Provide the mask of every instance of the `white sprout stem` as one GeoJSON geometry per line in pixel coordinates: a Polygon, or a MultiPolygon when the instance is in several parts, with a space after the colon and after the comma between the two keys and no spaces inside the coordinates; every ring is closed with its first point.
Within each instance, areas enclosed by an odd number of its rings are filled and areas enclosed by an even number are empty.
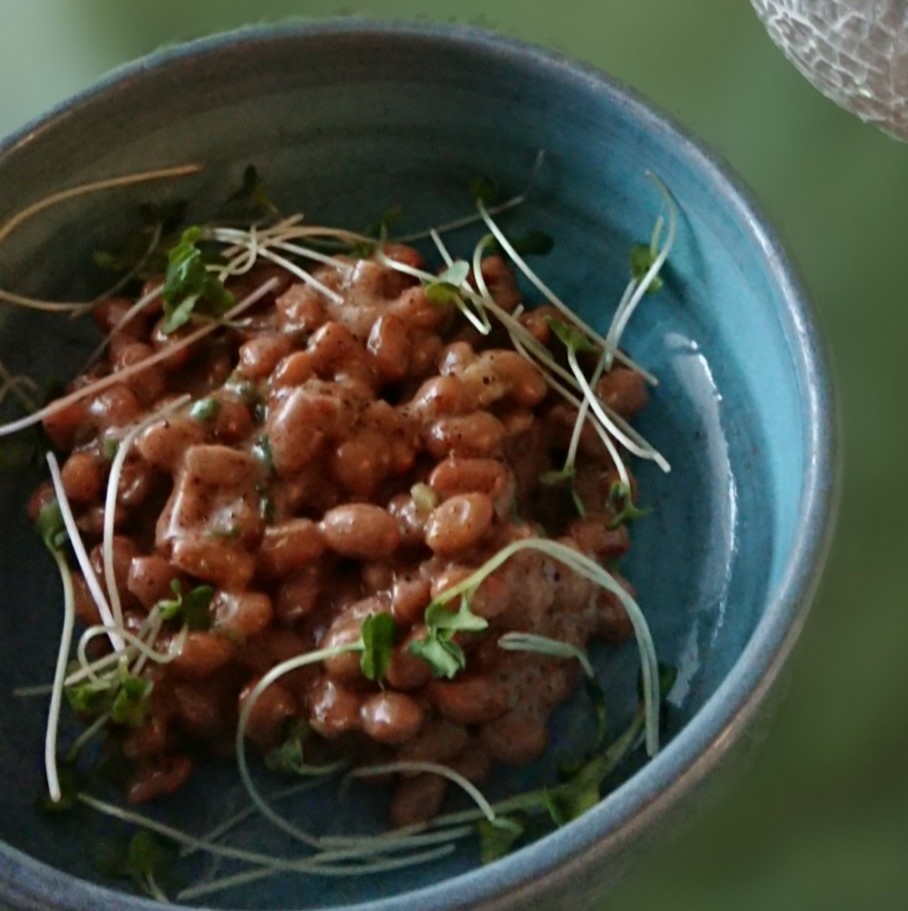
{"type": "Polygon", "coordinates": [[[282,267],[308,285],[327,297],[331,301],[339,305],[344,303],[343,296],[329,288],[310,273],[288,259],[261,247],[260,246],[258,254],[261,258],[268,260],[282,267]]]}
{"type": "MultiPolygon", "coordinates": [[[[591,420],[591,424],[607,451],[618,472],[621,483],[630,486],[630,477],[626,466],[614,442],[606,429],[597,421],[591,420]]],[[[547,384],[561,395],[563,399],[574,407],[578,409],[578,418],[575,423],[571,441],[571,446],[579,446],[580,437],[578,428],[582,429],[580,422],[580,414],[583,410],[586,398],[578,398],[553,377],[543,371],[543,376],[547,384]]],[[[515,333],[510,333],[510,339],[516,350],[527,359],[532,361],[533,357],[521,341],[516,338],[515,333]]],[[[571,385],[576,387],[576,382],[573,377],[569,375],[571,385]]],[[[563,371],[556,364],[559,373],[563,371]]],[[[573,464],[566,460],[566,466],[573,464]]],[[[531,339],[535,342],[534,338],[528,334],[531,339]]]]}
{"type": "Polygon", "coordinates": [[[630,452],[642,458],[653,461],[666,473],[670,471],[670,465],[660,453],[644,441],[644,445],[624,432],[608,413],[599,401],[578,363],[575,350],[568,346],[568,361],[590,407],[604,427],[630,452]]]}
{"type": "MultiPolygon", "coordinates": [[[[664,183],[651,171],[646,174],[655,183],[662,197],[668,213],[667,229],[665,242],[624,306],[617,309],[607,335],[608,344],[605,349],[612,352],[617,348],[622,334],[635,310],[665,262],[674,244],[676,229],[676,208],[664,183]]],[[[651,247],[657,243],[662,224],[661,219],[657,221],[652,240],[651,247]]]]}
{"type": "Polygon", "coordinates": [[[76,797],[80,802],[101,813],[121,821],[136,825],[197,851],[203,851],[212,855],[258,865],[267,864],[272,865],[281,863],[280,859],[273,856],[217,844],[194,836],[174,827],[162,823],[152,817],[126,809],[99,799],[81,791],[76,797]]]}
{"type": "Polygon", "coordinates": [[[573,324],[579,327],[587,336],[603,347],[607,346],[606,340],[587,324],[575,313],[561,299],[536,273],[516,250],[492,218],[481,200],[477,200],[477,208],[484,222],[500,245],[517,267],[541,294],[573,324]]]}
{"type": "Polygon", "coordinates": [[[119,483],[126,459],[135,440],[149,427],[170,415],[185,405],[190,399],[190,395],[183,395],[147,416],[131,428],[120,442],[110,468],[105,499],[102,535],[102,551],[104,578],[114,623],[118,626],[123,627],[123,616],[120,596],[115,574],[113,541],[115,528],[116,509],[119,483]]]}
{"type": "MultiPolygon", "coordinates": [[[[160,222],[154,226],[148,246],[137,263],[112,285],[105,289],[88,302],[86,309],[90,309],[100,302],[117,294],[130,283],[156,250],[161,238],[162,226],[160,222]]],[[[71,317],[77,317],[82,311],[75,310],[71,313],[71,317]]]]}
{"type": "Polygon", "coordinates": [[[175,178],[198,173],[203,167],[197,164],[186,164],[178,166],[151,170],[94,181],[63,190],[46,197],[22,210],[9,219],[0,229],[0,244],[4,241],[19,225],[43,210],[70,199],[104,190],[148,182],[175,178]]]}
{"type": "Polygon", "coordinates": [[[52,452],[48,452],[46,457],[57,501],[73,552],[104,624],[111,628],[108,634],[114,652],[121,652],[124,646],[123,640],[119,633],[108,603],[94,570],[77,526],[64,489],[57,459],[52,452]]]}
{"type": "Polygon", "coordinates": [[[464,580],[440,593],[434,601],[445,604],[458,596],[475,591],[484,579],[519,551],[530,549],[536,550],[564,564],[618,597],[634,628],[639,650],[643,680],[646,712],[647,748],[649,755],[655,755],[659,747],[659,724],[658,667],[654,645],[645,617],[633,597],[612,577],[610,573],[589,557],[560,542],[538,538],[527,538],[512,542],[497,552],[485,563],[464,580]]]}
{"type": "Polygon", "coordinates": [[[104,728],[110,719],[110,713],[105,713],[94,720],[91,724],[83,730],[70,747],[67,753],[67,760],[72,762],[76,758],[86,744],[104,728]]]}
{"type": "Polygon", "coordinates": [[[286,863],[279,866],[273,864],[271,868],[254,870],[229,876],[222,879],[189,887],[181,891],[177,897],[181,902],[198,898],[205,895],[268,878],[287,872],[311,872],[320,876],[343,878],[352,875],[366,875],[388,872],[436,860],[451,854],[455,849],[454,844],[446,844],[437,848],[397,858],[382,860],[353,867],[346,865],[313,865],[307,860],[286,863]]]}
{"type": "Polygon", "coordinates": [[[64,685],[69,687],[88,679],[95,682],[100,681],[103,672],[119,665],[120,655],[115,653],[111,653],[89,663],[84,664],[79,660],[79,669],[71,671],[64,680],[64,685]]]}
{"type": "Polygon", "coordinates": [[[21,307],[38,311],[56,313],[70,313],[77,315],[89,309],[94,305],[95,301],[81,302],[52,301],[30,297],[0,288],[0,299],[14,305],[21,307]]]}
{"type": "MultiPolygon", "coordinates": [[[[361,647],[360,643],[349,643],[329,648],[314,651],[287,660],[271,668],[255,685],[244,702],[238,721],[235,742],[238,771],[243,784],[257,810],[276,827],[312,848],[321,848],[327,843],[325,839],[316,837],[294,825],[274,810],[254,783],[249,772],[245,749],[245,733],[250,715],[256,703],[265,689],[289,672],[343,654],[359,651],[361,647]]],[[[405,848],[408,843],[406,839],[386,835],[363,838],[343,839],[331,839],[330,843],[348,845],[345,849],[336,852],[332,857],[362,856],[370,845],[376,851],[395,849],[399,844],[405,848]]]]}
{"type": "Polygon", "coordinates": [[[481,265],[483,252],[492,239],[488,234],[478,241],[474,248],[472,259],[472,267],[474,279],[477,290],[484,301],[494,301],[482,273],[481,265]]]}
{"type": "Polygon", "coordinates": [[[26,411],[33,411],[37,406],[36,402],[28,393],[38,394],[39,390],[36,383],[29,377],[22,375],[15,376],[11,375],[4,365],[0,362],[0,378],[3,382],[0,388],[0,404],[5,401],[8,395],[12,395],[26,411]]]}
{"type": "Polygon", "coordinates": [[[92,352],[86,362],[86,368],[95,362],[107,346],[115,333],[119,331],[153,303],[162,295],[163,285],[157,285],[137,300],[118,321],[114,327],[109,331],[98,345],[92,352]]]}
{"type": "Polygon", "coordinates": [[[614,358],[642,375],[646,381],[652,385],[657,385],[657,379],[619,349],[609,344],[606,339],[598,333],[565,304],[531,268],[510,243],[506,236],[492,219],[482,202],[478,200],[477,205],[484,221],[497,241],[519,269],[546,299],[574,325],[581,329],[587,337],[604,349],[608,350],[614,358]]]}
{"type": "MultiPolygon", "coordinates": [[[[491,330],[491,324],[483,307],[483,302],[469,286],[465,280],[458,289],[463,298],[458,309],[482,335],[488,335],[491,330]],[[467,304],[467,299],[476,306],[478,314],[473,312],[467,304]]],[[[376,262],[393,270],[409,276],[429,285],[439,281],[439,276],[411,266],[387,256],[383,251],[379,250],[375,255],[376,262]]]]}
{"type": "Polygon", "coordinates": [[[445,264],[449,268],[453,265],[454,261],[447,248],[436,229],[430,229],[430,236],[445,264]]]}
{"type": "MultiPolygon", "coordinates": [[[[146,619],[147,628],[140,630],[140,637],[145,644],[151,647],[156,641],[163,624],[163,618],[159,610],[153,609],[146,619]]],[[[131,670],[134,675],[138,675],[149,660],[162,664],[160,660],[144,652],[140,652],[131,670]]],[[[162,663],[168,663],[181,651],[182,641],[179,648],[172,649],[168,654],[168,660],[162,663]]],[[[185,625],[181,628],[179,635],[185,640],[187,629],[185,625]]],[[[152,648],[153,653],[157,655],[161,654],[152,648]]]]}
{"type": "Polygon", "coordinates": [[[162,348],[146,358],[119,370],[71,393],[55,400],[40,410],[15,421],[0,425],[0,437],[12,434],[35,424],[77,402],[146,369],[155,364],[192,345],[221,326],[223,322],[229,321],[251,307],[278,285],[278,279],[273,277],[257,288],[223,315],[222,321],[206,322],[196,330],[162,348]]]}
{"type": "Polygon", "coordinates": [[[348,274],[352,271],[352,266],[337,257],[322,253],[313,249],[284,241],[276,241],[265,244],[267,247],[294,254],[331,267],[348,274]]]}
{"type": "MultiPolygon", "coordinates": [[[[521,193],[494,206],[488,210],[490,214],[497,215],[521,206],[528,198],[545,158],[545,150],[539,150],[534,160],[526,186],[521,193]]],[[[478,214],[471,214],[454,219],[431,229],[425,230],[394,238],[395,243],[408,243],[424,239],[434,231],[440,235],[479,223],[481,219],[478,214]]]]}
{"type": "MultiPolygon", "coordinates": [[[[324,226],[312,226],[295,224],[292,232],[287,231],[287,239],[317,238],[318,239],[335,240],[344,245],[355,246],[362,244],[377,244],[376,238],[367,236],[363,234],[343,229],[324,226]]],[[[262,237],[269,237],[280,229],[284,223],[279,224],[260,232],[262,237]]],[[[297,215],[287,219],[286,224],[299,221],[302,216],[297,215]]]]}
{"type": "Polygon", "coordinates": [[[53,551],[53,557],[59,570],[64,592],[64,615],[48,712],[45,740],[45,768],[49,794],[52,802],[57,803],[62,797],[57,766],[57,742],[63,694],[63,681],[66,674],[69,651],[71,647],[75,618],[74,595],[71,573],[64,557],[60,551],[53,551]]]}
{"type": "Polygon", "coordinates": [[[212,855],[253,865],[259,868],[211,883],[202,884],[185,890],[179,897],[188,898],[286,872],[306,872],[328,876],[359,875],[394,869],[432,859],[453,849],[452,840],[472,834],[472,827],[464,827],[442,834],[428,834],[399,847],[404,848],[436,843],[442,839],[445,843],[430,851],[393,858],[382,858],[374,862],[354,865],[336,863],[345,859],[357,859],[348,851],[328,851],[301,858],[288,859],[218,844],[208,839],[199,838],[148,816],[128,810],[81,792],[76,796],[80,802],[102,814],[143,828],[184,846],[192,852],[202,851],[212,855]]]}
{"type": "Polygon", "coordinates": [[[361,646],[356,642],[325,649],[316,650],[279,663],[262,676],[250,692],[244,703],[240,712],[236,732],[235,745],[238,770],[241,780],[251,799],[262,815],[278,828],[307,845],[317,848],[320,842],[316,837],[294,825],[277,813],[265,799],[253,781],[249,772],[245,747],[245,733],[252,710],[263,692],[278,679],[293,670],[323,661],[329,658],[359,650],[361,646]]]}
{"type": "MultiPolygon", "coordinates": [[[[84,631],[80,638],[78,648],[78,656],[82,670],[85,671],[85,676],[91,679],[102,679],[94,672],[89,671],[91,665],[87,660],[87,647],[91,640],[101,635],[110,635],[115,632],[125,640],[136,652],[157,664],[170,664],[177,656],[178,652],[159,652],[150,646],[138,636],[122,627],[111,627],[100,624],[95,624],[84,631]]],[[[75,672],[70,678],[76,678],[75,672]]]]}
{"type": "MultiPolygon", "coordinates": [[[[146,182],[177,178],[199,172],[202,166],[194,163],[179,166],[152,170],[89,182],[57,192],[34,203],[12,216],[0,229],[0,245],[4,242],[17,227],[40,212],[73,198],[109,189],[139,184],[146,182]]],[[[4,290],[0,290],[0,298],[19,305],[50,311],[81,311],[91,307],[94,302],[58,302],[44,301],[15,294],[4,290]]]]}
{"type": "Polygon", "coordinates": [[[145,884],[151,897],[162,903],[169,903],[168,897],[158,884],[152,871],[148,871],[143,874],[145,884]]]}
{"type": "Polygon", "coordinates": [[[536,653],[546,656],[578,661],[587,677],[591,679],[596,677],[595,671],[586,653],[576,646],[564,641],[536,634],[516,631],[506,633],[499,638],[498,647],[508,651],[522,651],[536,653]]]}
{"type": "Polygon", "coordinates": [[[348,774],[350,778],[365,778],[376,777],[393,773],[427,773],[444,778],[460,787],[474,802],[486,818],[491,822],[495,821],[496,815],[489,801],[475,785],[462,775],[450,768],[437,763],[422,761],[395,761],[357,769],[348,774]]]}
{"type": "MultiPolygon", "coordinates": [[[[257,806],[250,802],[247,806],[228,817],[212,829],[205,833],[201,840],[205,842],[215,843],[233,830],[251,816],[260,811],[257,806]]],[[[325,785],[330,776],[326,774],[323,778],[311,779],[279,790],[269,795],[269,801],[273,803],[303,794],[325,785]]],[[[182,857],[189,856],[201,849],[187,846],[181,852],[182,857]]]]}

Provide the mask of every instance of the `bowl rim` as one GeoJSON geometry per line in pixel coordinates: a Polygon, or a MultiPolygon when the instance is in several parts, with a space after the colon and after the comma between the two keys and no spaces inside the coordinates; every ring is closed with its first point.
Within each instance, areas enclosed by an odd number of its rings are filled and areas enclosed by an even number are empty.
{"type": "MultiPolygon", "coordinates": [[[[403,895],[424,911],[502,907],[517,894],[529,896],[546,888],[565,886],[593,859],[604,859],[613,845],[634,839],[693,790],[725,757],[763,705],[804,624],[830,548],[840,490],[839,415],[829,354],[819,331],[817,318],[797,269],[745,183],[715,151],[694,138],[684,125],[618,78],[556,50],[481,27],[453,23],[344,17],[245,26],[162,48],[117,67],[0,140],[0,160],[36,141],[45,132],[112,96],[123,85],[185,62],[229,52],[251,43],[274,44],[335,38],[416,40],[522,62],[540,70],[540,76],[608,95],[612,103],[626,107],[649,130],[673,137],[680,157],[707,179],[752,234],[780,291],[793,344],[790,349],[802,384],[807,469],[794,542],[780,582],[770,594],[764,614],[726,678],[679,733],[656,757],[578,820],[489,867],[475,869],[440,882],[386,898],[333,907],[333,911],[396,911],[403,895]]],[[[128,907],[134,911],[154,911],[160,903],[75,877],[0,842],[0,894],[25,908],[46,911],[82,911],[128,907]]]]}

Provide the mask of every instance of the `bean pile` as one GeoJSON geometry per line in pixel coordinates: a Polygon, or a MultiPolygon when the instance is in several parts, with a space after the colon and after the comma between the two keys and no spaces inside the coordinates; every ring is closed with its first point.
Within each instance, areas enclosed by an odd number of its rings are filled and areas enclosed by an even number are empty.
{"type": "MultiPolygon", "coordinates": [[[[275,267],[260,265],[227,283],[237,298],[275,276],[277,288],[234,324],[45,418],[44,429],[63,461],[62,483],[100,579],[106,487],[113,453],[129,428],[186,392],[192,403],[150,423],[126,455],[115,503],[114,570],[126,628],[137,632],[156,603],[205,585],[214,589],[203,621],[186,633],[175,620],[164,623],[153,646],[174,656],[169,664],[148,663],[141,672],[152,685],[148,709],[138,723],[108,725],[107,746],[129,761],[128,799],[144,802],[182,787],[200,761],[232,753],[239,710],[258,680],[277,663],[309,651],[357,641],[365,618],[385,611],[394,620],[394,648],[384,680],[368,680],[354,652],[291,672],[264,690],[249,715],[248,743],[267,756],[303,721],[313,756],[434,761],[480,782],[496,763],[527,764],[546,749],[548,716],[576,685],[577,663],[497,647],[497,639],[508,630],[535,633],[583,647],[591,636],[619,643],[633,632],[617,598],[537,551],[521,551],[484,581],[471,601],[471,611],[489,622],[486,631],[456,634],[467,666],[448,680],[409,648],[426,635],[425,610],[432,600],[513,540],[545,534],[611,566],[628,548],[628,535],[609,496],[617,472],[598,436],[588,426],[582,434],[573,485],[584,515],[564,487],[540,480],[562,464],[578,412],[551,393],[544,377],[497,329],[485,336],[466,324],[454,306],[429,301],[425,285],[375,259],[342,256],[312,272],[341,302],[275,267]]],[[[191,324],[166,334],[160,301],[123,323],[134,301],[116,297],[96,306],[93,316],[110,338],[104,356],[70,385],[75,389],[141,361],[191,330],[191,324]]],[[[423,820],[439,812],[446,779],[419,772],[398,776],[390,812],[396,826],[423,820]]],[[[595,392],[619,415],[630,418],[646,404],[647,392],[638,373],[617,365],[602,376],[595,392]]],[[[495,254],[482,262],[482,274],[497,305],[513,314],[522,299],[510,267],[495,254]]],[[[558,358],[564,353],[548,322],[558,314],[542,306],[517,317],[558,358]]],[[[78,617],[87,626],[101,620],[83,575],[74,572],[78,617]]],[[[423,269],[418,251],[388,243],[384,256],[423,269]]],[[[54,493],[46,484],[31,498],[33,516],[54,493]]]]}

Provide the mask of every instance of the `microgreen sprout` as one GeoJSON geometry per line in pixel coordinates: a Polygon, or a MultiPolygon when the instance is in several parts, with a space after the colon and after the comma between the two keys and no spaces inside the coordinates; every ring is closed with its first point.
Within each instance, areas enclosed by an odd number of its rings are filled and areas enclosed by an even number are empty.
{"type": "Polygon", "coordinates": [[[649,247],[635,247],[631,254],[631,280],[615,312],[606,337],[607,341],[605,348],[608,369],[612,354],[619,346],[621,337],[631,317],[647,291],[656,291],[661,285],[659,274],[674,244],[676,229],[676,208],[670,193],[663,183],[655,174],[648,172],[647,176],[652,180],[662,198],[663,205],[668,214],[665,240],[660,248],[659,243],[663,225],[662,218],[657,219],[649,247]]]}
{"type": "Polygon", "coordinates": [[[480,857],[483,863],[487,864],[506,856],[511,852],[525,834],[525,827],[517,818],[497,816],[494,822],[484,819],[479,820],[477,827],[480,844],[480,857]]]}
{"type": "Polygon", "coordinates": [[[146,829],[140,829],[130,839],[127,850],[127,868],[138,886],[157,901],[168,902],[168,898],[162,889],[159,882],[162,876],[168,873],[178,857],[178,849],[173,843],[162,839],[146,829]]]}
{"type": "MultiPolygon", "coordinates": [[[[510,337],[516,349],[539,367],[551,389],[579,411],[565,467],[544,475],[543,483],[570,483],[579,513],[584,510],[574,487],[577,440],[588,418],[618,467],[620,477],[610,492],[616,523],[639,515],[616,445],[646,458],[661,459],[631,428],[596,399],[593,389],[614,356],[638,369],[616,346],[640,295],[656,289],[674,232],[674,215],[669,205],[667,240],[659,246],[664,220],[658,222],[649,246],[632,250],[631,284],[619,306],[608,337],[602,338],[575,316],[528,267],[522,257],[549,252],[552,238],[539,232],[508,240],[491,216],[520,204],[528,192],[497,205],[499,193],[489,180],[472,185],[478,215],[428,231],[447,267],[436,276],[395,261],[381,251],[397,213],[390,212],[373,228],[378,240],[338,229],[304,225],[300,215],[239,229],[226,226],[187,229],[170,251],[166,282],[140,302],[147,307],[164,296],[166,333],[199,322],[150,358],[59,399],[52,407],[0,428],[0,435],[16,431],[172,355],[238,315],[275,289],[276,281],[267,282],[236,306],[223,282],[265,260],[277,264],[337,304],[344,298],[299,264],[303,259],[335,268],[344,281],[356,267],[347,256],[328,256],[322,250],[354,251],[364,242],[363,254],[420,280],[430,302],[458,307],[479,332],[491,332],[493,317],[510,337]],[[496,304],[481,274],[482,255],[493,245],[505,253],[564,317],[549,324],[567,351],[567,367],[520,322],[520,310],[509,313],[496,304]],[[439,236],[445,231],[480,219],[491,232],[476,245],[471,263],[452,257],[439,236]],[[591,379],[580,368],[578,354],[598,355],[591,379]],[[222,246],[217,262],[207,262],[200,243],[222,246]],[[215,319],[197,320],[203,303],[215,319]]],[[[179,897],[190,898],[288,871],[337,876],[391,870],[443,856],[478,824],[484,859],[497,857],[534,832],[526,820],[537,814],[561,825],[598,801],[603,781],[644,733],[648,753],[658,750],[659,670],[645,618],[623,586],[593,560],[557,541],[530,538],[514,541],[497,552],[465,579],[438,595],[425,611],[426,635],[409,649],[428,663],[434,675],[452,678],[467,666],[463,635],[487,629],[488,621],[472,612],[472,599],[485,578],[521,550],[535,550],[615,594],[634,626],[641,662],[642,705],[627,731],[603,752],[605,700],[586,653],[569,643],[513,631],[498,637],[502,649],[528,651],[580,663],[600,723],[594,754],[561,783],[492,804],[470,783],[442,765],[397,762],[354,771],[361,778],[397,772],[437,774],[458,784],[473,798],[476,808],[381,836],[315,836],[288,821],[257,790],[246,765],[245,740],[251,712],[265,689],[289,672],[345,654],[358,654],[363,678],[382,687],[390,662],[397,631],[390,613],[367,616],[356,641],[299,655],[270,669],[243,699],[236,731],[237,764],[254,808],[277,827],[314,850],[303,859],[272,857],[181,834],[150,819],[79,793],[81,803],[143,828],[128,850],[133,874],[143,890],[164,901],[159,879],[169,864],[160,851],[160,837],[250,865],[252,869],[186,889],[179,897]]],[[[61,806],[68,798],[64,777],[57,768],[56,745],[60,699],[65,693],[79,713],[97,717],[90,731],[109,723],[133,727],[146,719],[153,683],[140,672],[144,661],[168,662],[179,654],[179,635],[210,626],[213,589],[203,584],[186,591],[175,579],[172,596],[156,603],[137,631],[125,629],[113,578],[110,545],[119,475],[132,443],[149,422],[142,422],[113,443],[102,549],[106,594],[91,566],[53,463],[56,498],[36,523],[61,572],[64,589],[64,626],[53,687],[45,747],[46,772],[51,799],[61,806]],[[74,613],[72,579],[63,551],[68,540],[103,620],[82,635],[73,668],[67,669],[74,613]],[[108,635],[115,652],[90,661],[87,648],[91,638],[108,635]],[[166,654],[154,646],[164,623],[180,623],[180,634],[166,638],[166,654]]],[[[340,767],[336,762],[314,767],[305,761],[308,726],[299,721],[265,760],[270,769],[327,780],[340,767]]],[[[253,167],[230,204],[253,204],[268,216],[277,215],[253,167]]],[[[426,484],[416,484],[410,494],[422,512],[433,509],[438,498],[426,484]]],[[[217,415],[218,400],[202,399],[188,412],[195,420],[210,421],[217,415]]],[[[265,435],[253,447],[266,469],[271,465],[270,443],[265,435]]],[[[160,225],[149,250],[159,247],[160,225]]],[[[136,304],[122,322],[142,311],[136,304]]]]}
{"type": "MultiPolygon", "coordinates": [[[[194,174],[201,170],[201,165],[187,164],[174,167],[156,169],[94,181],[56,192],[45,197],[21,210],[0,227],[0,245],[21,225],[46,209],[75,198],[108,190],[155,181],[170,180],[194,174]]],[[[101,300],[111,295],[111,289],[107,289],[95,299],[85,302],[46,301],[0,289],[0,299],[19,306],[54,312],[84,313],[101,300]]]]}
{"type": "Polygon", "coordinates": [[[361,626],[362,649],[361,668],[363,674],[367,679],[381,683],[390,665],[395,633],[395,625],[390,613],[380,612],[369,616],[364,620],[361,626]]]}
{"type": "Polygon", "coordinates": [[[609,501],[616,511],[610,524],[610,528],[616,528],[629,521],[641,518],[648,514],[648,510],[639,508],[633,503],[631,487],[621,481],[614,481],[609,490],[609,501]]]}
{"type": "Polygon", "coordinates": [[[222,405],[218,399],[211,397],[207,397],[194,402],[189,412],[190,417],[197,421],[205,423],[214,420],[217,416],[222,405]]]}
{"type": "MultiPolygon", "coordinates": [[[[158,349],[154,354],[102,377],[65,395],[36,411],[19,419],[0,425],[0,438],[40,423],[47,417],[57,413],[75,403],[91,397],[104,389],[123,381],[191,346],[218,328],[219,324],[214,321],[207,321],[188,334],[158,349]]],[[[236,317],[256,304],[277,286],[278,278],[271,278],[257,287],[223,316],[225,321],[236,317]]]]}
{"type": "Polygon", "coordinates": [[[412,486],[410,490],[411,497],[418,510],[422,513],[429,513],[438,505],[438,496],[431,487],[427,484],[420,482],[412,486]]]}
{"type": "Polygon", "coordinates": [[[547,256],[554,247],[554,240],[550,234],[536,230],[532,230],[510,240],[514,250],[522,256],[547,256]]]}
{"type": "Polygon", "coordinates": [[[54,554],[60,551],[68,538],[59,503],[56,498],[51,498],[41,506],[35,521],[36,530],[50,552],[54,554]]]}
{"type": "Polygon", "coordinates": [[[166,317],[163,327],[164,334],[173,332],[187,323],[191,318],[198,302],[208,303],[216,316],[223,316],[235,301],[233,296],[207,267],[198,244],[203,232],[197,226],[184,230],[180,240],[169,252],[167,269],[162,293],[166,317]]]}
{"type": "Polygon", "coordinates": [[[306,761],[306,746],[311,740],[313,733],[308,724],[301,719],[295,719],[289,728],[281,744],[269,752],[265,758],[265,764],[268,769],[275,772],[303,777],[318,777],[331,775],[340,770],[346,765],[343,761],[321,765],[312,765],[306,761]]]}
{"type": "Polygon", "coordinates": [[[471,180],[469,187],[470,192],[474,201],[480,201],[487,205],[491,205],[498,201],[500,195],[500,191],[496,183],[486,176],[479,176],[471,180]]]}
{"type": "Polygon", "coordinates": [[[621,584],[605,569],[589,557],[560,542],[544,538],[524,538],[512,542],[495,553],[483,564],[467,577],[438,595],[429,607],[436,611],[443,605],[466,594],[468,599],[484,580],[513,556],[523,550],[534,550],[551,558],[615,595],[625,610],[634,629],[640,657],[645,700],[647,752],[653,756],[659,749],[658,715],[659,697],[659,685],[657,663],[653,640],[644,616],[636,602],[621,584]]]}
{"type": "Polygon", "coordinates": [[[214,589],[208,585],[197,585],[184,594],[180,579],[175,579],[170,583],[174,598],[159,600],[154,606],[164,621],[177,620],[185,624],[188,629],[196,631],[210,629],[212,622],[210,611],[210,606],[214,596],[214,589]]]}
{"type": "Polygon", "coordinates": [[[470,595],[463,594],[457,611],[451,611],[448,607],[446,601],[436,599],[426,609],[424,617],[427,632],[424,637],[411,643],[409,647],[409,651],[429,664],[435,676],[454,677],[466,666],[466,658],[462,648],[455,639],[457,633],[482,631],[488,627],[488,621],[472,613],[470,606],[470,595]]]}
{"type": "Polygon", "coordinates": [[[570,643],[544,636],[524,632],[514,631],[502,635],[498,640],[498,647],[507,651],[526,651],[561,659],[570,659],[577,660],[587,677],[591,679],[595,679],[595,672],[585,652],[578,647],[570,643]]]}
{"type": "Polygon", "coordinates": [[[606,719],[605,694],[587,655],[584,650],[570,643],[548,637],[522,632],[510,632],[501,636],[498,641],[498,647],[508,651],[526,651],[565,660],[576,660],[580,664],[585,676],[585,688],[596,715],[598,736],[596,743],[596,749],[603,743],[606,735],[606,719]]]}
{"type": "Polygon", "coordinates": [[[259,461],[266,476],[271,477],[275,473],[273,452],[270,437],[266,434],[262,434],[257,438],[252,447],[252,453],[259,461]]]}
{"type": "Polygon", "coordinates": [[[227,198],[224,207],[227,214],[235,211],[242,215],[251,214],[258,216],[279,216],[279,211],[268,194],[265,184],[254,165],[248,164],[244,170],[241,186],[227,198]]]}

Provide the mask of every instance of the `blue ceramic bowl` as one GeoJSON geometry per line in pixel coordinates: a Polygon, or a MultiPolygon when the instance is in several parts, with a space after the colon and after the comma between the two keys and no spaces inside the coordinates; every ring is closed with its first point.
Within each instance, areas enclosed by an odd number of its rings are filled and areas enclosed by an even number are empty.
{"type": "MultiPolygon", "coordinates": [[[[98,195],[48,210],[16,231],[0,250],[4,286],[69,299],[96,291],[98,276],[85,266],[93,249],[108,246],[130,228],[138,201],[190,198],[200,214],[239,182],[245,164],[254,162],[283,208],[351,227],[368,224],[395,202],[405,206],[401,233],[470,211],[469,180],[485,174],[511,192],[523,188],[538,150],[547,154],[528,203],[506,218],[508,230],[546,230],[557,242],[538,270],[583,316],[604,327],[626,281],[628,247],[648,238],[661,203],[647,170],[662,177],[680,210],[678,236],[663,290],[647,299],[626,337],[627,350],[661,379],[640,428],[672,463],[670,475],[644,464],[637,474],[650,517],[636,524],[628,570],[651,623],[660,657],[680,669],[667,714],[668,743],[652,762],[628,768],[612,793],[579,820],[492,865],[480,866],[474,846],[405,873],[356,879],[278,878],[208,898],[212,907],[270,909],[342,907],[348,911],[390,911],[407,905],[425,911],[581,908],[604,888],[645,836],[658,831],[752,728],[799,632],[825,556],[833,513],[835,420],[828,368],[804,292],[775,236],[738,182],[716,158],[620,84],[552,53],[472,29],[346,22],[248,30],[164,51],[117,72],[6,140],[0,149],[0,208],[4,217],[54,190],[101,177],[187,161],[204,162],[202,175],[173,184],[98,195]]],[[[23,514],[30,480],[8,472],[2,479],[0,655],[0,779],[5,782],[0,828],[0,906],[36,910],[151,909],[126,881],[104,879],[93,860],[95,841],[123,834],[88,816],[47,818],[34,810],[42,782],[43,703],[12,696],[13,689],[49,679],[59,621],[57,581],[23,514]]],[[[0,357],[10,368],[50,378],[75,369],[87,343],[75,323],[5,309],[0,316],[0,357]]],[[[238,789],[228,770],[213,770],[201,788],[161,809],[163,819],[204,831],[236,804],[238,789]]],[[[617,724],[635,703],[636,652],[630,647],[597,652],[617,724]]],[[[339,810],[313,797],[304,813],[358,827],[380,818],[377,806],[348,800],[339,810]]],[[[586,716],[580,703],[559,714],[549,761],[523,778],[549,774],[586,716]]],[[[287,846],[264,828],[253,828],[251,843],[277,853],[287,846]]]]}

